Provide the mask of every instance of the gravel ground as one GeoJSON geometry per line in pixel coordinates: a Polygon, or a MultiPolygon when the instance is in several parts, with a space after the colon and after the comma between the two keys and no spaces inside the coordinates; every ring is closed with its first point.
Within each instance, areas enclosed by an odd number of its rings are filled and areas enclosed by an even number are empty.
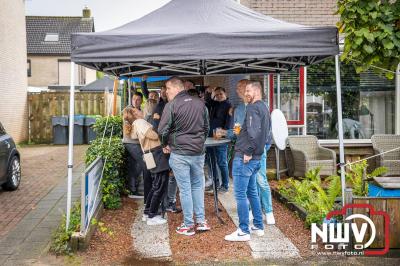
{"type": "Polygon", "coordinates": [[[86,252],[79,253],[80,257],[84,257],[84,264],[91,265],[111,265],[122,264],[126,260],[130,259],[133,253],[132,248],[131,226],[134,220],[136,213],[138,201],[127,198],[122,198],[122,208],[117,210],[105,210],[101,219],[104,224],[104,227],[112,231],[112,236],[97,229],[93,237],[90,246],[86,252]]]}
{"type": "MultiPolygon", "coordinates": [[[[290,210],[283,204],[274,198],[273,199],[273,210],[276,222],[277,227],[292,241],[299,250],[300,254],[303,258],[309,258],[315,255],[314,251],[310,250],[311,236],[311,230],[305,227],[304,221],[297,216],[294,212],[290,210]]],[[[271,180],[270,183],[271,189],[277,187],[277,180],[271,180]]]]}
{"type": "Polygon", "coordinates": [[[170,242],[172,253],[173,261],[177,264],[210,263],[223,262],[230,262],[243,263],[252,259],[250,248],[247,243],[227,243],[224,239],[225,235],[232,232],[236,229],[235,225],[221,205],[219,206],[222,210],[221,215],[226,224],[221,224],[215,215],[212,195],[206,194],[205,198],[206,218],[211,227],[211,231],[202,233],[197,233],[193,236],[186,236],[178,235],[175,231],[176,227],[182,223],[183,219],[182,213],[176,214],[169,214],[169,224],[170,242]]]}

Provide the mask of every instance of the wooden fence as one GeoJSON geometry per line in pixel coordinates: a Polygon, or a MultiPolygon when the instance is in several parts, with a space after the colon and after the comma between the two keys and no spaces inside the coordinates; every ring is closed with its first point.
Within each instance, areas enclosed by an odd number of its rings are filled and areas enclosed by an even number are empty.
{"type": "MultiPolygon", "coordinates": [[[[44,92],[40,93],[31,93],[28,95],[29,103],[29,141],[35,143],[52,143],[53,137],[52,122],[51,120],[52,116],[60,116],[69,114],[69,92],[44,92]]],[[[104,116],[107,112],[107,104],[109,97],[105,93],[91,92],[75,92],[75,114],[88,115],[100,115],[104,116]]]]}

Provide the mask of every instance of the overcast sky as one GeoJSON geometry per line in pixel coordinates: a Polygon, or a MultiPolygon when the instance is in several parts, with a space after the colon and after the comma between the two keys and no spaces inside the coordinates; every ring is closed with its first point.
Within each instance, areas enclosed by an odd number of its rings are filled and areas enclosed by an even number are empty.
{"type": "Polygon", "coordinates": [[[92,17],[94,17],[96,31],[102,31],[114,28],[141,17],[162,6],[169,2],[171,0],[26,0],[26,15],[55,16],[81,16],[83,7],[86,5],[92,10],[92,17]]]}

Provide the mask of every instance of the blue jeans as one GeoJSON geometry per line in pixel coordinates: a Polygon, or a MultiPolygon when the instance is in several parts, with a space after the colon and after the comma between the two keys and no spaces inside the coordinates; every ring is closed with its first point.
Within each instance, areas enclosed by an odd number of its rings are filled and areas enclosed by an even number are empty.
{"type": "MultiPolygon", "coordinates": [[[[213,165],[214,173],[216,176],[218,172],[217,167],[218,166],[220,174],[221,174],[221,186],[227,189],[229,188],[229,177],[228,158],[227,160],[228,152],[228,146],[227,144],[225,145],[218,146],[214,147],[211,147],[207,148],[207,151],[211,157],[211,161],[213,165]]],[[[210,164],[209,167],[211,167],[210,164]]]]}
{"type": "Polygon", "coordinates": [[[239,219],[239,228],[244,232],[250,234],[249,225],[249,210],[248,201],[251,207],[254,219],[253,222],[256,227],[262,230],[264,227],[262,219],[262,214],[259,196],[258,195],[256,181],[257,172],[259,171],[260,167],[260,161],[252,159],[248,163],[244,163],[242,158],[235,156],[232,167],[232,171],[233,177],[235,198],[237,203],[237,207],[239,219]]]}
{"type": "Polygon", "coordinates": [[[229,177],[228,158],[228,146],[227,144],[219,146],[215,147],[214,146],[215,155],[217,164],[220,170],[221,174],[222,187],[226,188],[227,190],[229,187],[229,177]]]}
{"type": "Polygon", "coordinates": [[[180,193],[180,198],[184,219],[185,226],[194,226],[193,214],[194,212],[197,223],[205,223],[204,196],[204,163],[205,157],[204,155],[196,156],[188,156],[171,153],[169,161],[170,166],[174,173],[180,193]]]}
{"type": "Polygon", "coordinates": [[[267,164],[267,153],[270,148],[271,144],[267,144],[264,150],[264,152],[261,158],[260,163],[261,167],[257,175],[257,186],[259,195],[261,202],[261,206],[262,210],[266,213],[270,213],[274,211],[273,210],[271,192],[267,177],[267,170],[266,172],[267,164]]]}

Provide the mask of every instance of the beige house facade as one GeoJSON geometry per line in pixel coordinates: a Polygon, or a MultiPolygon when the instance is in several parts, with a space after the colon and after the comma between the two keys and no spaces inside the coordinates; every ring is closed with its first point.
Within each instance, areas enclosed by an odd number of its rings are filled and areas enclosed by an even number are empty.
{"type": "MultiPolygon", "coordinates": [[[[31,87],[38,87],[59,86],[70,86],[70,81],[71,65],[69,56],[40,55],[28,55],[28,68],[30,68],[30,76],[28,73],[28,85],[31,87]]],[[[85,85],[90,83],[96,80],[96,71],[77,65],[75,65],[75,85],[85,85]]]]}
{"type": "Polygon", "coordinates": [[[337,0],[260,0],[241,0],[240,3],[256,11],[280,20],[310,26],[335,26],[339,20],[338,16],[334,14],[337,10],[337,0]]]}
{"type": "Polygon", "coordinates": [[[0,92],[1,96],[0,109],[0,121],[5,128],[8,134],[12,136],[15,142],[19,143],[27,140],[28,134],[28,123],[27,78],[27,63],[26,40],[25,17],[25,5],[24,0],[0,0],[0,92]]]}
{"type": "MultiPolygon", "coordinates": [[[[81,17],[34,16],[26,16],[27,43],[27,50],[28,82],[28,86],[33,87],[47,88],[50,86],[53,88],[69,86],[70,82],[71,62],[70,63],[71,43],[71,34],[78,32],[94,32],[94,20],[90,15],[90,10],[85,8],[81,17]]],[[[75,70],[75,85],[85,85],[96,80],[96,71],[80,66],[76,65],[75,70]]]]}

